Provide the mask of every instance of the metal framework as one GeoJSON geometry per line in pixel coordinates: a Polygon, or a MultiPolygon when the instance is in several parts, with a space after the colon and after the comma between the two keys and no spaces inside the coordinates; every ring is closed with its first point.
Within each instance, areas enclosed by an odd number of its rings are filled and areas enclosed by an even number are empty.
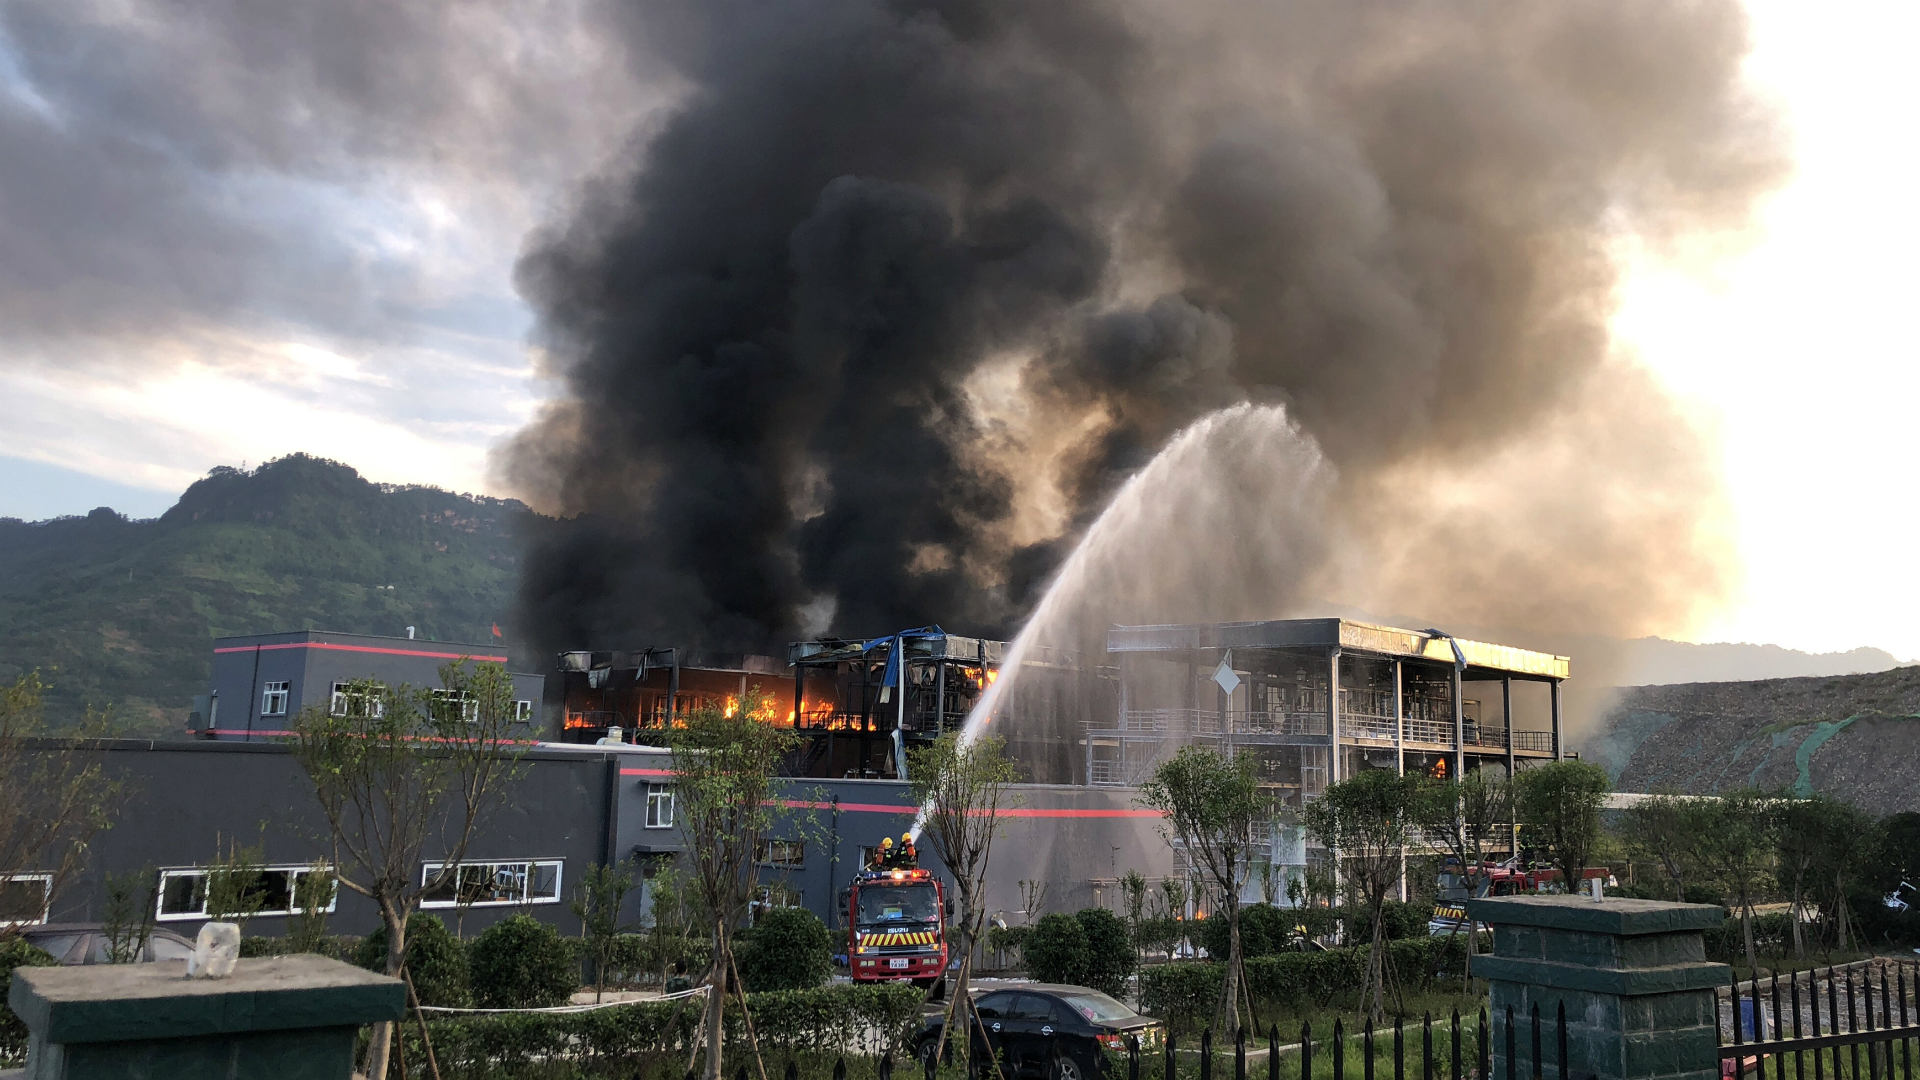
{"type": "Polygon", "coordinates": [[[1108,634],[1108,654],[1118,661],[1120,708],[1114,720],[1086,724],[1086,784],[1135,786],[1180,745],[1197,742],[1216,746],[1231,754],[1258,753],[1267,782],[1295,806],[1319,795],[1327,786],[1363,768],[1419,769],[1450,776],[1497,760],[1510,774],[1525,761],[1562,757],[1560,683],[1570,674],[1568,657],[1456,638],[1437,631],[1410,631],[1338,619],[1311,619],[1239,623],[1114,627],[1108,634]],[[1547,683],[1551,714],[1545,730],[1516,727],[1512,693],[1514,681],[1547,683]],[[1497,718],[1464,693],[1468,684],[1497,684],[1501,690],[1497,718]]]}

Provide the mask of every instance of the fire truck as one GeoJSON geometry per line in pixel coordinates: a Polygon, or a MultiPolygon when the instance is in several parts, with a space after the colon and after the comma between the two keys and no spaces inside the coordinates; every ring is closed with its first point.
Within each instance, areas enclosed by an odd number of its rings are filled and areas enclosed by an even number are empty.
{"type": "Polygon", "coordinates": [[[946,920],[951,914],[951,901],[946,897],[943,884],[929,871],[913,865],[860,870],[850,887],[842,893],[849,931],[848,962],[852,979],[857,982],[910,980],[926,988],[940,982],[948,962],[946,920]]]}
{"type": "MultiPolygon", "coordinates": [[[[1556,868],[1538,865],[1522,868],[1515,859],[1500,863],[1483,863],[1472,883],[1474,898],[1541,893],[1565,892],[1562,882],[1562,873],[1556,868]]],[[[1456,860],[1448,859],[1438,876],[1438,902],[1428,925],[1430,935],[1442,936],[1464,931],[1467,927],[1465,905],[1468,895],[1469,881],[1456,860]]],[[[1599,879],[1610,885],[1617,884],[1606,867],[1583,868],[1582,880],[1599,879]]]]}

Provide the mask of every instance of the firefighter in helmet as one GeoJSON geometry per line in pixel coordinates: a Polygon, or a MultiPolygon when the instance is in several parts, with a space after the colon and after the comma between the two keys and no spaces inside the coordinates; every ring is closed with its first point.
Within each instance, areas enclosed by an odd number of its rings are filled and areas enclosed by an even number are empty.
{"type": "Polygon", "coordinates": [[[910,869],[917,867],[917,851],[911,833],[902,833],[899,849],[900,862],[903,866],[910,869]]]}
{"type": "Polygon", "coordinates": [[[883,838],[880,846],[874,851],[874,869],[887,869],[891,864],[893,857],[893,841],[891,837],[883,838]]]}

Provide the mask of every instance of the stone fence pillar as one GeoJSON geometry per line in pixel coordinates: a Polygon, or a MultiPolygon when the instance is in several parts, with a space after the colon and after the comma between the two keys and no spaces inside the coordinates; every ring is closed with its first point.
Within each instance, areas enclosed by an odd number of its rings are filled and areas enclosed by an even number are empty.
{"type": "Polygon", "coordinates": [[[1594,900],[1578,895],[1541,895],[1470,900],[1469,917],[1493,927],[1494,955],[1472,957],[1471,975],[1490,981],[1493,1080],[1527,1080],[1535,1074],[1557,1080],[1560,1075],[1558,1011],[1566,1007],[1568,1080],[1718,1080],[1716,988],[1728,982],[1729,968],[1705,960],[1702,930],[1720,925],[1725,913],[1717,906],[1624,899],[1594,900]],[[1540,1061],[1534,1062],[1532,1011],[1537,1005],[1540,1017],[1540,1061]],[[1515,1060],[1511,1076],[1507,1059],[1509,1009],[1515,1060]]]}
{"type": "Polygon", "coordinates": [[[115,965],[15,969],[8,1002],[31,1031],[26,1080],[255,1080],[346,1080],[351,1076],[356,1038],[362,1024],[400,1019],[404,1013],[404,985],[400,981],[313,954],[238,961],[232,976],[219,979],[186,979],[184,961],[115,965]]]}

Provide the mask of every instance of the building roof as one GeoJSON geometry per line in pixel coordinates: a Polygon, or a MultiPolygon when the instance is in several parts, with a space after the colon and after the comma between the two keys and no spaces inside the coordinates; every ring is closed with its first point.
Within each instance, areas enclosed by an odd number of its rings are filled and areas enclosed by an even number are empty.
{"type": "Polygon", "coordinates": [[[214,653],[223,653],[305,649],[366,653],[436,659],[470,659],[475,661],[507,663],[508,657],[504,646],[385,636],[351,634],[311,630],[304,630],[261,635],[232,636],[216,638],[214,653]]]}
{"type": "Polygon", "coordinates": [[[1413,631],[1340,619],[1298,619],[1207,624],[1173,624],[1111,627],[1106,645],[1110,653],[1221,651],[1230,649],[1297,648],[1330,649],[1388,657],[1455,663],[1455,645],[1470,670],[1557,680],[1569,677],[1570,657],[1444,635],[1436,630],[1413,631]]]}

